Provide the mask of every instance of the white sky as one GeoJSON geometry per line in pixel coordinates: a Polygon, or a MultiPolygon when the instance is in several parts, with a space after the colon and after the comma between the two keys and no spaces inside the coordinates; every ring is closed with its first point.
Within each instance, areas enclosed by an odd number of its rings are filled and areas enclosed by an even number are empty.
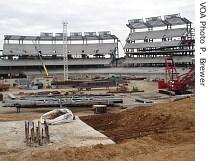
{"type": "Polygon", "coordinates": [[[0,3],[1,8],[0,15],[0,49],[2,49],[3,39],[5,34],[18,35],[38,35],[42,32],[62,32],[62,21],[64,20],[68,21],[68,32],[87,32],[110,31],[114,34],[124,43],[129,31],[129,30],[126,26],[128,19],[143,18],[180,13],[182,17],[185,17],[194,22],[194,0],[147,0],[143,1],[139,0],[32,0],[34,1],[26,0],[1,0],[0,3]]]}

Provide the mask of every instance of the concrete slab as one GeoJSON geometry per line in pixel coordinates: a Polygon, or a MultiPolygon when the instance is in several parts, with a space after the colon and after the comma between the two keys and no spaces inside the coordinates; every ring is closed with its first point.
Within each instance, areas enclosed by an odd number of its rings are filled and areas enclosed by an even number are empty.
{"type": "Polygon", "coordinates": [[[49,127],[50,129],[51,141],[58,144],[68,144],[74,147],[84,146],[100,144],[114,144],[114,142],[106,136],[103,134],[97,131],[82,121],[77,117],[75,118],[77,119],[72,122],[64,124],[58,125],[50,125],[49,127]]]}
{"type": "MultiPolygon", "coordinates": [[[[60,144],[67,144],[73,147],[87,146],[101,144],[115,144],[113,141],[101,133],[97,131],[82,121],[77,117],[76,116],[76,120],[72,121],[73,122],[57,125],[50,125],[49,127],[51,144],[57,145],[60,144]]],[[[28,146],[24,143],[24,121],[12,121],[10,122],[0,122],[0,147],[4,146],[6,150],[19,149],[24,149],[28,146]]]]}

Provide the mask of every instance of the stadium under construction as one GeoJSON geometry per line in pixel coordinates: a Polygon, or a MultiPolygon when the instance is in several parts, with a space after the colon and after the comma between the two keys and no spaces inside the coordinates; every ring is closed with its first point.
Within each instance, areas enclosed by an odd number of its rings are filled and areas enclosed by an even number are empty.
{"type": "MultiPolygon", "coordinates": [[[[24,35],[12,33],[4,36],[3,48],[0,53],[0,161],[29,161],[42,160],[46,161],[63,160],[94,161],[103,160],[142,160],[146,161],[157,160],[184,160],[189,161],[194,160],[195,128],[195,115],[194,111],[195,99],[195,68],[194,64],[195,48],[194,28],[192,22],[178,14],[129,20],[124,27],[127,31],[122,31],[119,35],[109,28],[109,23],[103,31],[87,32],[74,32],[68,31],[68,22],[63,22],[63,31],[54,33],[50,30],[36,34],[24,35]]],[[[84,13],[75,6],[65,4],[72,12],[74,8],[79,13],[79,17],[85,18],[84,13]]],[[[57,19],[53,16],[58,12],[53,10],[53,14],[49,16],[45,15],[43,17],[57,19]]],[[[91,2],[77,2],[85,7],[91,2]]],[[[32,7],[23,12],[27,16],[32,16],[28,12],[32,7]]],[[[105,11],[104,16],[110,11],[103,5],[105,11]]],[[[116,11],[115,7],[105,2],[116,11]]],[[[141,10],[137,5],[138,12],[141,10]]],[[[22,33],[29,30],[24,29],[22,33]]],[[[44,13],[39,9],[40,14],[44,13]]],[[[33,17],[29,18],[34,22],[33,17]]]]}
{"type": "MultiPolygon", "coordinates": [[[[96,69],[125,68],[142,67],[140,69],[146,67],[165,67],[165,57],[173,57],[176,66],[181,67],[189,67],[192,65],[194,57],[194,29],[192,26],[192,22],[178,14],[171,15],[166,15],[162,17],[153,17],[142,19],[136,19],[128,20],[128,24],[126,25],[130,30],[123,49],[124,53],[119,53],[119,47],[121,46],[121,42],[118,37],[109,31],[93,32],[72,32],[66,36],[67,66],[72,69],[85,69],[89,68],[96,69]],[[120,57],[121,54],[125,55],[120,57]]],[[[63,57],[64,53],[64,33],[42,33],[38,36],[5,35],[2,53],[0,56],[0,73],[1,77],[12,77],[30,74],[31,71],[40,71],[40,70],[44,64],[49,71],[58,71],[63,72],[64,61],[63,57]]]]}

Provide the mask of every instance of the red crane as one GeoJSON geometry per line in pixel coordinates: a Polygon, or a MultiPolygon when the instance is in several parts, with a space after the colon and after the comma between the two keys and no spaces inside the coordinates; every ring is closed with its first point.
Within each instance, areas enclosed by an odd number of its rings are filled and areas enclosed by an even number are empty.
{"type": "Polygon", "coordinates": [[[165,89],[169,91],[173,91],[177,94],[180,94],[185,93],[194,82],[195,78],[195,72],[194,63],[193,65],[189,72],[185,73],[181,75],[178,75],[173,58],[171,57],[169,57],[165,59],[165,80],[159,80],[158,83],[158,87],[159,91],[165,89]]]}

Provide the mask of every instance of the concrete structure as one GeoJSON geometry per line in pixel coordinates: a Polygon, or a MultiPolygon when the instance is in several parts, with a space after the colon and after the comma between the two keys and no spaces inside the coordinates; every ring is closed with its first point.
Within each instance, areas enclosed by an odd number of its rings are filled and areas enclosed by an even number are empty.
{"type": "MultiPolygon", "coordinates": [[[[78,70],[85,69],[84,73],[90,69],[96,69],[100,71],[105,70],[106,67],[113,67],[117,66],[124,67],[165,67],[165,58],[171,55],[174,59],[177,67],[186,67],[191,66],[194,58],[194,42],[195,44],[194,35],[194,29],[192,26],[192,22],[178,14],[174,14],[172,15],[165,15],[163,19],[161,16],[142,19],[137,19],[129,20],[127,26],[131,30],[126,40],[124,47],[125,57],[119,58],[118,42],[120,42],[116,36],[109,31],[95,32],[72,32],[67,37],[67,64],[70,69],[68,73],[74,72],[74,69],[78,70]]],[[[64,33],[41,33],[40,36],[28,36],[6,35],[4,37],[4,41],[2,55],[0,55],[0,77],[6,78],[23,77],[24,74],[31,75],[30,73],[37,73],[38,71],[41,75],[43,63],[49,71],[52,71],[51,75],[59,71],[59,74],[63,73],[64,62],[63,59],[63,41],[64,33]],[[39,59],[41,54],[42,61],[39,59]]]]}
{"type": "MultiPolygon", "coordinates": [[[[65,145],[63,144],[69,145],[73,147],[87,146],[99,144],[115,144],[112,140],[107,137],[86,124],[77,117],[76,116],[76,120],[72,121],[73,122],[57,125],[51,125],[49,126],[49,130],[50,140],[52,144],[57,145],[65,145]]],[[[1,130],[0,133],[0,144],[2,148],[5,147],[5,150],[26,149],[26,144],[24,141],[25,137],[24,126],[25,122],[23,121],[13,121],[11,122],[1,122],[0,125],[1,130]]]]}
{"type": "MultiPolygon", "coordinates": [[[[42,69],[43,64],[49,69],[60,69],[64,67],[63,54],[63,33],[56,33],[54,36],[53,33],[41,33],[40,36],[28,36],[6,35],[4,37],[4,41],[2,54],[0,57],[0,68],[1,66],[0,74],[9,74],[9,76],[22,73],[26,70],[33,70],[38,71],[42,69]],[[16,71],[14,74],[14,69],[17,69],[18,73],[16,71]],[[42,60],[40,60],[40,55],[41,57],[42,60]]],[[[115,61],[118,57],[118,38],[109,31],[98,32],[98,34],[95,32],[85,32],[82,36],[82,32],[77,32],[71,33],[67,37],[67,51],[68,59],[67,63],[70,68],[74,68],[105,67],[109,67],[115,65],[115,61]]]]}
{"type": "Polygon", "coordinates": [[[123,61],[123,66],[136,67],[136,66],[140,67],[145,66],[145,67],[150,66],[164,66],[165,64],[164,58],[170,56],[174,57],[177,66],[190,66],[192,63],[192,58],[194,58],[194,30],[192,27],[192,23],[188,19],[181,17],[178,13],[173,15],[165,15],[163,20],[160,16],[156,17],[146,18],[146,20],[140,19],[129,20],[127,25],[130,29],[130,32],[127,39],[126,38],[126,43],[124,47],[126,58],[124,62],[123,61]]]}

